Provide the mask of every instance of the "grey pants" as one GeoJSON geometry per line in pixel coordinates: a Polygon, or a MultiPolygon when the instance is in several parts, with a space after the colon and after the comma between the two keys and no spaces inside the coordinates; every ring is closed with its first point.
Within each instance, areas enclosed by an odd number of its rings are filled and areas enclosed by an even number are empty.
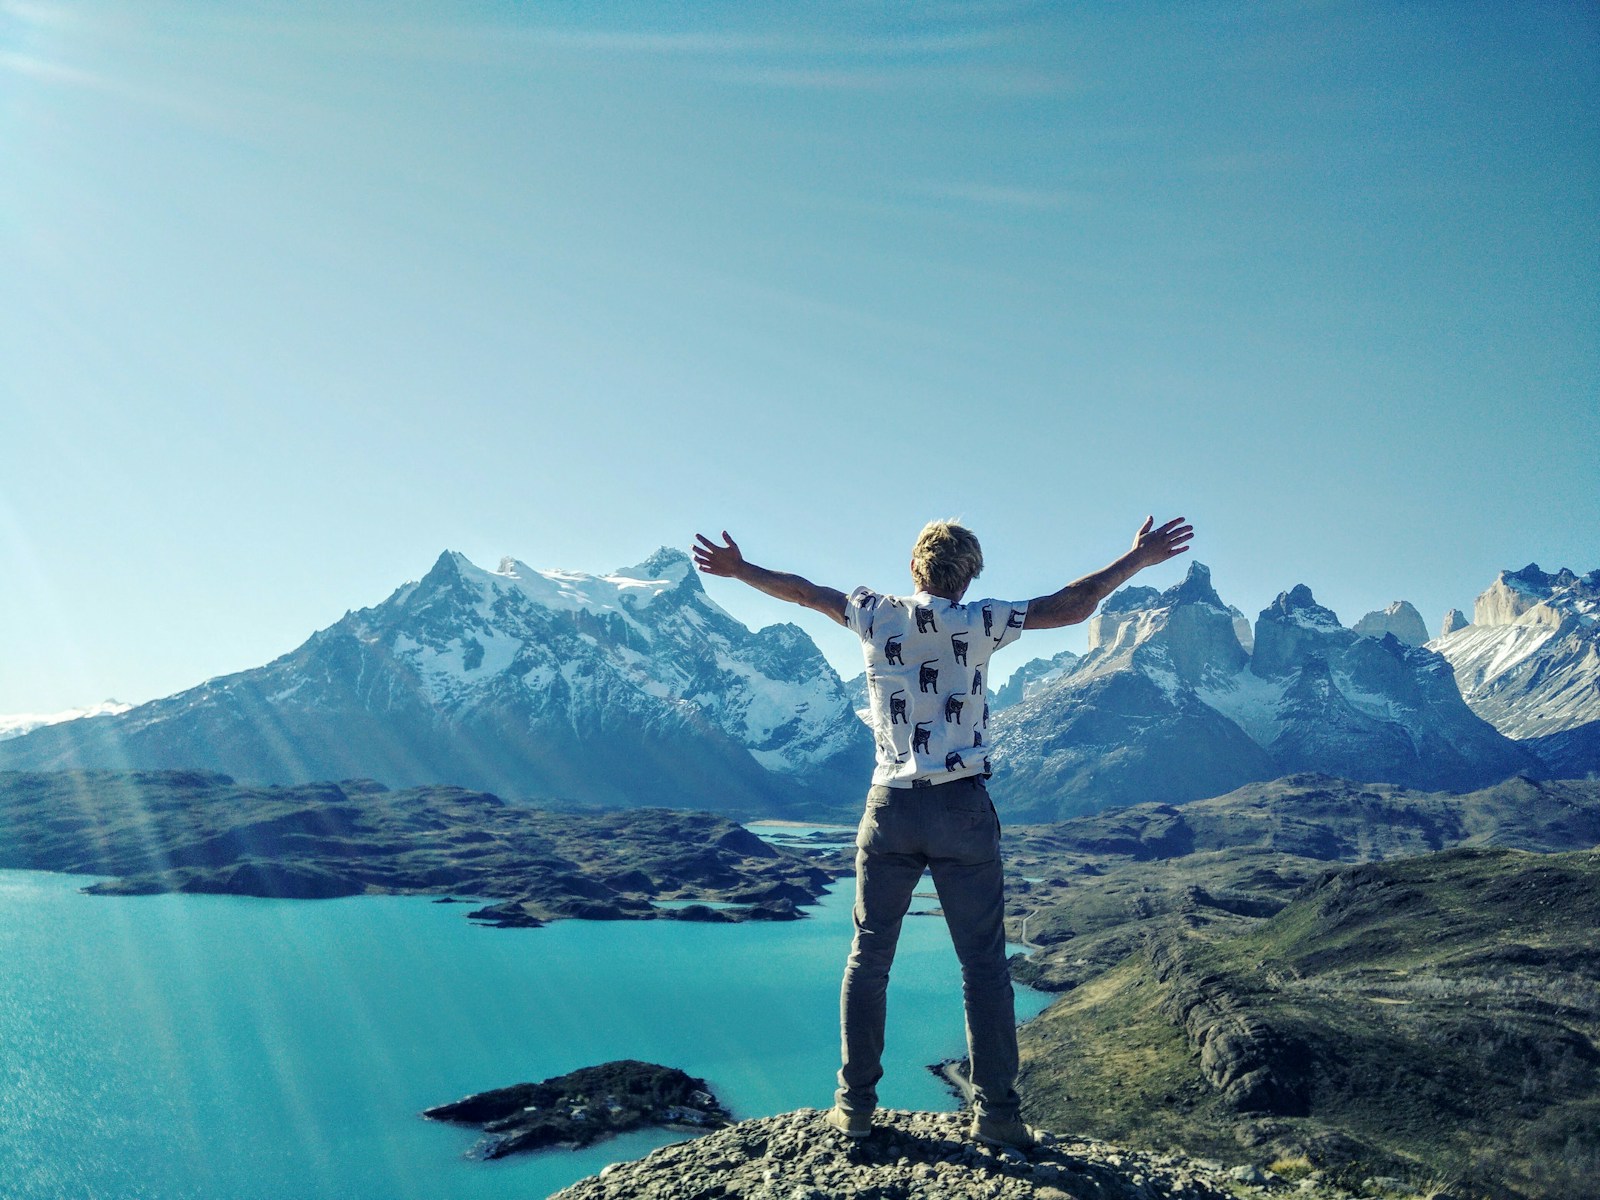
{"type": "Polygon", "coordinates": [[[999,822],[981,777],[923,788],[871,787],[857,837],[854,939],[844,974],[841,997],[842,1059],[836,1102],[846,1112],[870,1112],[877,1106],[876,1086],[881,1077],[887,983],[903,919],[924,869],[930,870],[962,970],[968,1052],[977,1114],[1002,1121],[1017,1119],[1020,1105],[1014,1086],[1018,1060],[1013,993],[1005,951],[999,822]]]}

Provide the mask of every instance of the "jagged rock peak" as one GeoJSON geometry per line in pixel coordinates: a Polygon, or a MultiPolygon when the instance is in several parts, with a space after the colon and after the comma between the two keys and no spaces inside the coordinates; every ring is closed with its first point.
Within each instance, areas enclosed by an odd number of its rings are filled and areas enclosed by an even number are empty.
{"type": "Polygon", "coordinates": [[[1263,619],[1292,620],[1300,624],[1324,628],[1342,628],[1333,612],[1317,603],[1310,589],[1305,584],[1298,584],[1286,592],[1280,592],[1271,605],[1260,614],[1263,619]]]}
{"type": "Polygon", "coordinates": [[[1552,574],[1542,571],[1535,562],[1517,571],[1503,570],[1475,602],[1474,623],[1481,626],[1532,622],[1553,627],[1559,624],[1563,612],[1577,613],[1592,619],[1600,616],[1600,569],[1580,576],[1565,567],[1552,574]]]}
{"type": "MultiPolygon", "coordinates": [[[[1525,584],[1542,591],[1548,591],[1560,587],[1567,587],[1578,581],[1579,575],[1567,568],[1561,568],[1552,574],[1542,571],[1536,562],[1531,562],[1518,571],[1501,571],[1501,578],[1512,584],[1525,584]]],[[[1591,572],[1591,575],[1600,575],[1600,572],[1591,572]]]]}
{"type": "Polygon", "coordinates": [[[1408,645],[1421,646],[1429,640],[1424,620],[1412,604],[1403,600],[1396,600],[1387,605],[1382,611],[1369,612],[1353,625],[1355,633],[1380,639],[1386,634],[1392,634],[1401,642],[1408,645]]]}
{"type": "Polygon", "coordinates": [[[1209,568],[1205,564],[1195,561],[1190,563],[1186,576],[1181,582],[1159,594],[1159,606],[1165,607],[1182,603],[1205,604],[1226,611],[1227,609],[1214,589],[1209,568]]]}
{"type": "Polygon", "coordinates": [[[1129,585],[1118,590],[1105,600],[1101,607],[1101,612],[1128,612],[1139,611],[1159,606],[1160,591],[1152,587],[1129,585]]]}
{"type": "Polygon", "coordinates": [[[1459,608],[1453,608],[1446,613],[1441,623],[1440,632],[1441,637],[1447,635],[1470,625],[1470,621],[1459,608]]]}
{"type": "Polygon", "coordinates": [[[1232,1200],[1231,1177],[1220,1168],[1176,1155],[1132,1150],[1091,1139],[1045,1137],[1045,1143],[1025,1155],[976,1143],[968,1136],[969,1115],[879,1109],[871,1136],[854,1143],[827,1125],[816,1109],[745,1121],[694,1140],[664,1147],[635,1162],[618,1163],[553,1195],[550,1200],[631,1200],[638,1197],[770,1197],[774,1200],[819,1200],[836,1197],[917,1197],[921,1200],[968,1200],[980,1196],[1008,1200],[1092,1195],[1103,1200],[1232,1200]]]}

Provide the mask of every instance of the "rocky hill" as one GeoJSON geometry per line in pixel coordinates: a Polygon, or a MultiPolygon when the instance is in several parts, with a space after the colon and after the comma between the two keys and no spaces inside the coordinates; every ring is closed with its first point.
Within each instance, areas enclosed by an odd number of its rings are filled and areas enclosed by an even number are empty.
{"type": "Polygon", "coordinates": [[[803,631],[787,624],[752,632],[708,599],[686,553],[663,548],[642,563],[604,576],[536,569],[508,558],[491,572],[446,552],[420,581],[403,586],[378,606],[351,613],[278,660],[121,713],[58,724],[0,743],[0,768],[197,768],[262,783],[294,784],[329,778],[372,778],[393,787],[448,783],[522,797],[614,805],[657,804],[771,814],[803,808],[816,813],[855,797],[870,771],[871,743],[836,674],[803,631]]]}
{"type": "Polygon", "coordinates": [[[1555,854],[1468,848],[1331,870],[1274,851],[1212,852],[1132,868],[1120,887],[1083,876],[1084,896],[1070,877],[1059,904],[1032,914],[1067,995],[1022,1030],[1025,1114],[1031,1121],[1152,1148],[1176,1146],[1219,1156],[1244,1150],[1255,1163],[1322,1175],[1352,1188],[1372,1176],[1393,1178],[1395,1191],[1572,1200],[1588,1195],[1600,1157],[1600,954],[1592,934],[1600,914],[1600,850],[1555,854]]]}
{"type": "Polygon", "coordinates": [[[1045,819],[1153,800],[1174,805],[1227,791],[1247,782],[1305,771],[1431,789],[1469,790],[1518,774],[1539,775],[1547,770],[1536,756],[1492,727],[1463,703],[1448,662],[1428,649],[1407,644],[1388,631],[1379,639],[1349,630],[1301,584],[1281,594],[1258,618],[1248,649],[1238,635],[1232,609],[1218,597],[1206,566],[1195,562],[1182,582],[1166,590],[1126,587],[1109,598],[1089,623],[1089,651],[1051,684],[996,716],[993,733],[995,789],[1007,814],[1018,821],[1045,819]]]}
{"type": "Polygon", "coordinates": [[[1520,740],[1542,758],[1551,772],[1565,778],[1600,773],[1600,570],[1580,576],[1567,569],[1548,574],[1531,563],[1518,571],[1503,571],[1475,601],[1473,623],[1448,629],[1428,646],[1449,661],[1465,703],[1504,734],[1520,740]]]}
{"type": "MultiPolygon", "coordinates": [[[[817,1110],[800,1111],[744,1122],[692,1141],[665,1147],[636,1162],[616,1164],[555,1194],[550,1200],[902,1200],[1230,1200],[1250,1190],[1216,1164],[1198,1162],[1181,1155],[1134,1151],[1086,1138],[1053,1138],[1027,1156],[974,1144],[965,1131],[971,1118],[957,1114],[881,1110],[872,1136],[854,1144],[826,1124],[817,1110]]],[[[1257,1171],[1246,1177],[1269,1181],[1257,1171]]]]}
{"type": "Polygon", "coordinates": [[[1420,855],[1458,847],[1499,847],[1546,852],[1574,851],[1600,845],[1600,782],[1511,780],[1470,794],[1431,793],[1317,776],[1293,776],[1182,806],[1140,805],[1046,825],[1010,827],[1005,833],[1009,929],[1013,940],[1029,944],[1034,952],[1014,963],[1015,976],[1046,990],[1068,990],[1108,969],[1136,950],[1153,927],[1174,919],[1215,929],[1239,928],[1280,911],[1296,892],[1332,866],[1420,855]]]}

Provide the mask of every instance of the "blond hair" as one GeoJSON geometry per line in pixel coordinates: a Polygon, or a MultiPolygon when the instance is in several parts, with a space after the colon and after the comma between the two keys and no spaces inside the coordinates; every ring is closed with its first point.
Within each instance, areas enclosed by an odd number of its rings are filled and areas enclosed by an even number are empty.
{"type": "Polygon", "coordinates": [[[952,520],[937,520],[928,523],[919,534],[912,551],[911,575],[914,583],[919,589],[958,598],[983,569],[983,557],[978,539],[970,530],[952,520]]]}

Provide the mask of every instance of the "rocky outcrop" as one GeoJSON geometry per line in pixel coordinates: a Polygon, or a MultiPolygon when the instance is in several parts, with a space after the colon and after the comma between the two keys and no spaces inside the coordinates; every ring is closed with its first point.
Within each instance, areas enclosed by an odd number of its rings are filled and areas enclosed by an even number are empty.
{"type": "Polygon", "coordinates": [[[1452,633],[1469,625],[1470,621],[1460,609],[1452,608],[1445,615],[1441,622],[1440,635],[1442,637],[1452,633]]]}
{"type": "Polygon", "coordinates": [[[1475,601],[1473,623],[1483,625],[1506,625],[1519,623],[1537,623],[1553,627],[1559,623],[1564,609],[1593,612],[1600,597],[1600,569],[1581,576],[1566,568],[1550,573],[1543,572],[1535,562],[1517,571],[1502,571],[1491,585],[1475,601]]]}
{"type": "Polygon", "coordinates": [[[1278,677],[1292,672],[1310,657],[1323,657],[1331,639],[1337,643],[1345,640],[1341,635],[1346,633],[1334,612],[1318,604],[1309,588],[1302,583],[1284,592],[1279,593],[1271,605],[1259,614],[1256,630],[1255,646],[1250,659],[1250,670],[1258,677],[1278,677]]]}
{"type": "Polygon", "coordinates": [[[1252,653],[1254,646],[1254,630],[1247,616],[1235,606],[1229,604],[1228,611],[1233,620],[1233,624],[1236,636],[1244,650],[1248,653],[1252,653]]]}
{"type": "Polygon", "coordinates": [[[1398,600],[1392,602],[1380,611],[1369,612],[1356,622],[1352,629],[1360,635],[1381,639],[1385,634],[1392,634],[1405,645],[1421,646],[1429,640],[1425,622],[1414,606],[1407,601],[1398,600]]]}
{"type": "Polygon", "coordinates": [[[729,1125],[729,1115],[705,1082],[678,1069],[634,1060],[617,1060],[543,1080],[497,1088],[422,1111],[426,1119],[478,1127],[486,1134],[468,1153],[469,1157],[492,1159],[558,1145],[583,1147],[633,1129],[654,1126],[709,1130],[729,1125]]]}
{"type": "Polygon", "coordinates": [[[1026,1155],[979,1145],[968,1136],[969,1117],[961,1114],[879,1110],[871,1136],[854,1143],[826,1124],[820,1111],[803,1110],[745,1122],[687,1143],[665,1147],[636,1162],[616,1164],[555,1194],[550,1200],[843,1200],[1067,1200],[1072,1197],[1101,1200],[1230,1200],[1236,1193],[1233,1178],[1219,1168],[1178,1155],[1134,1151],[1091,1139],[1045,1137],[1044,1144],[1026,1155]]]}
{"type": "Polygon", "coordinates": [[[1251,1009],[1247,999],[1229,988],[1222,978],[1191,963],[1191,950],[1180,933],[1151,937],[1146,944],[1146,956],[1154,978],[1169,989],[1161,1010],[1185,1030],[1199,1056],[1200,1070],[1207,1081],[1235,1111],[1299,1117],[1307,1112],[1305,1069],[1308,1065],[1304,1047],[1278,1031],[1251,1009]]]}

